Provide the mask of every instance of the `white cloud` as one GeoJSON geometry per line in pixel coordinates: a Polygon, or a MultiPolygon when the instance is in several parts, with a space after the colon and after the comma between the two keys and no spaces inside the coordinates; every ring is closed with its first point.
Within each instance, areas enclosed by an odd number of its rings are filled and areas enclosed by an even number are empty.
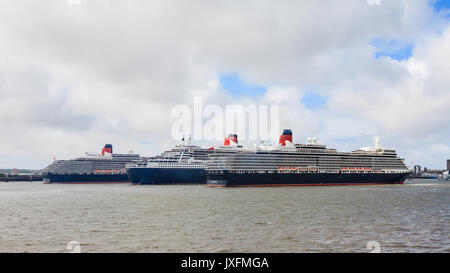
{"type": "Polygon", "coordinates": [[[430,151],[434,156],[423,158],[423,163],[438,167],[444,164],[444,155],[428,148],[430,144],[447,143],[450,135],[449,120],[450,30],[448,23],[435,15],[426,1],[383,1],[381,5],[370,6],[364,1],[241,1],[238,5],[231,1],[169,2],[165,1],[25,1],[1,1],[0,6],[0,128],[0,165],[6,167],[21,167],[17,160],[22,159],[26,167],[43,168],[55,155],[59,158],[74,157],[85,151],[99,150],[103,143],[112,142],[118,151],[126,152],[130,148],[145,154],[157,153],[175,143],[170,137],[170,108],[181,103],[191,105],[193,96],[201,95],[206,103],[225,104],[237,101],[219,86],[218,73],[239,73],[247,82],[270,86],[263,98],[248,98],[238,103],[280,103],[281,125],[292,127],[299,139],[314,135],[332,145],[348,149],[372,143],[372,134],[381,135],[387,145],[398,147],[403,154],[413,157],[430,151]],[[388,40],[395,39],[416,45],[411,59],[399,62],[383,58],[375,59],[370,40],[379,37],[388,40]],[[318,110],[307,110],[300,101],[306,89],[328,96],[327,106],[318,110]],[[356,142],[348,145],[332,141],[341,138],[356,138],[356,142]],[[17,158],[12,164],[8,159],[17,158]]]}
{"type": "Polygon", "coordinates": [[[448,155],[450,154],[450,145],[442,144],[436,144],[431,146],[431,150],[434,152],[443,154],[448,155]]]}

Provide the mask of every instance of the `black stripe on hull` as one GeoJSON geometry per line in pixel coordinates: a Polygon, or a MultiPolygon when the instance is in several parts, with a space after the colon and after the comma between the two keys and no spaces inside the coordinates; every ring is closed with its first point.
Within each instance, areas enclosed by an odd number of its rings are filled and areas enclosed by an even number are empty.
{"type": "Polygon", "coordinates": [[[180,168],[131,168],[127,170],[129,179],[132,183],[139,184],[206,184],[206,173],[204,169],[180,168]]]}
{"type": "Polygon", "coordinates": [[[241,174],[230,173],[226,174],[208,174],[207,181],[208,186],[226,187],[249,186],[308,186],[321,185],[325,186],[344,185],[362,185],[385,184],[402,184],[405,180],[408,174],[409,173],[389,174],[386,173],[380,174],[367,173],[363,174],[329,174],[318,173],[296,174],[241,174]]]}
{"type": "Polygon", "coordinates": [[[129,183],[127,174],[70,174],[66,175],[60,174],[45,174],[44,177],[44,182],[47,183],[105,183],[129,183]]]}

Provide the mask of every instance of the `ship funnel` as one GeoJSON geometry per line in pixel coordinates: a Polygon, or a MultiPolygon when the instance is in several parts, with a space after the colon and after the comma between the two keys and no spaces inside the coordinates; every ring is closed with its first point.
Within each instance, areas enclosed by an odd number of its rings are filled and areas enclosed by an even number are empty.
{"type": "Polygon", "coordinates": [[[105,153],[113,154],[111,153],[113,153],[113,149],[111,144],[105,144],[104,148],[103,148],[101,153],[103,154],[101,155],[105,155],[105,153]]]}
{"type": "Polygon", "coordinates": [[[313,137],[312,142],[315,146],[317,143],[317,138],[315,137],[313,137]]]}
{"type": "Polygon", "coordinates": [[[238,138],[237,134],[227,134],[229,135],[225,138],[224,142],[224,146],[226,146],[238,144],[238,138]]]}
{"type": "Polygon", "coordinates": [[[293,141],[292,131],[289,129],[284,129],[282,134],[279,139],[279,144],[282,146],[286,146],[286,141],[288,141],[292,143],[293,141]]]}

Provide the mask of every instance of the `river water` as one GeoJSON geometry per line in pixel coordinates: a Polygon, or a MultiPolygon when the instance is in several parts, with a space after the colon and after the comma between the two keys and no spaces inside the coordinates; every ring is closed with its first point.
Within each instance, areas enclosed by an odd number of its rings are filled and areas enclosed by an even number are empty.
{"type": "Polygon", "coordinates": [[[409,180],[403,185],[368,186],[286,187],[264,188],[210,188],[200,185],[160,185],[136,186],[125,184],[80,185],[19,182],[0,183],[0,252],[69,252],[68,243],[72,250],[84,252],[369,252],[367,243],[375,245],[375,249],[384,252],[450,252],[449,226],[450,220],[450,183],[431,180],[409,180]]]}

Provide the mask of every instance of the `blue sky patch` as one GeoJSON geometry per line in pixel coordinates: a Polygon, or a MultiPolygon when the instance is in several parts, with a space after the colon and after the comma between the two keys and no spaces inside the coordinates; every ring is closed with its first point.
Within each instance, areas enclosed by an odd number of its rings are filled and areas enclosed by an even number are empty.
{"type": "Polygon", "coordinates": [[[325,105],[328,98],[324,96],[320,96],[319,94],[312,92],[306,92],[301,101],[307,108],[312,109],[316,109],[324,106],[325,105]]]}
{"type": "Polygon", "coordinates": [[[438,0],[432,2],[433,8],[435,13],[439,14],[442,13],[442,14],[445,18],[450,20],[450,0],[438,0]]]}
{"type": "Polygon", "coordinates": [[[388,41],[380,38],[376,38],[371,41],[371,45],[376,47],[375,58],[386,57],[400,61],[409,59],[412,55],[412,52],[414,48],[413,44],[407,43],[403,43],[396,40],[390,40],[388,41]]]}
{"type": "Polygon", "coordinates": [[[438,0],[433,2],[433,7],[435,11],[435,12],[439,12],[443,9],[450,9],[450,1],[448,0],[438,0]]]}
{"type": "Polygon", "coordinates": [[[221,86],[227,90],[231,95],[236,96],[241,96],[245,95],[254,96],[264,95],[266,91],[266,87],[262,86],[255,85],[249,84],[243,81],[240,77],[238,73],[234,73],[230,74],[223,74],[219,75],[219,79],[221,86]]]}

